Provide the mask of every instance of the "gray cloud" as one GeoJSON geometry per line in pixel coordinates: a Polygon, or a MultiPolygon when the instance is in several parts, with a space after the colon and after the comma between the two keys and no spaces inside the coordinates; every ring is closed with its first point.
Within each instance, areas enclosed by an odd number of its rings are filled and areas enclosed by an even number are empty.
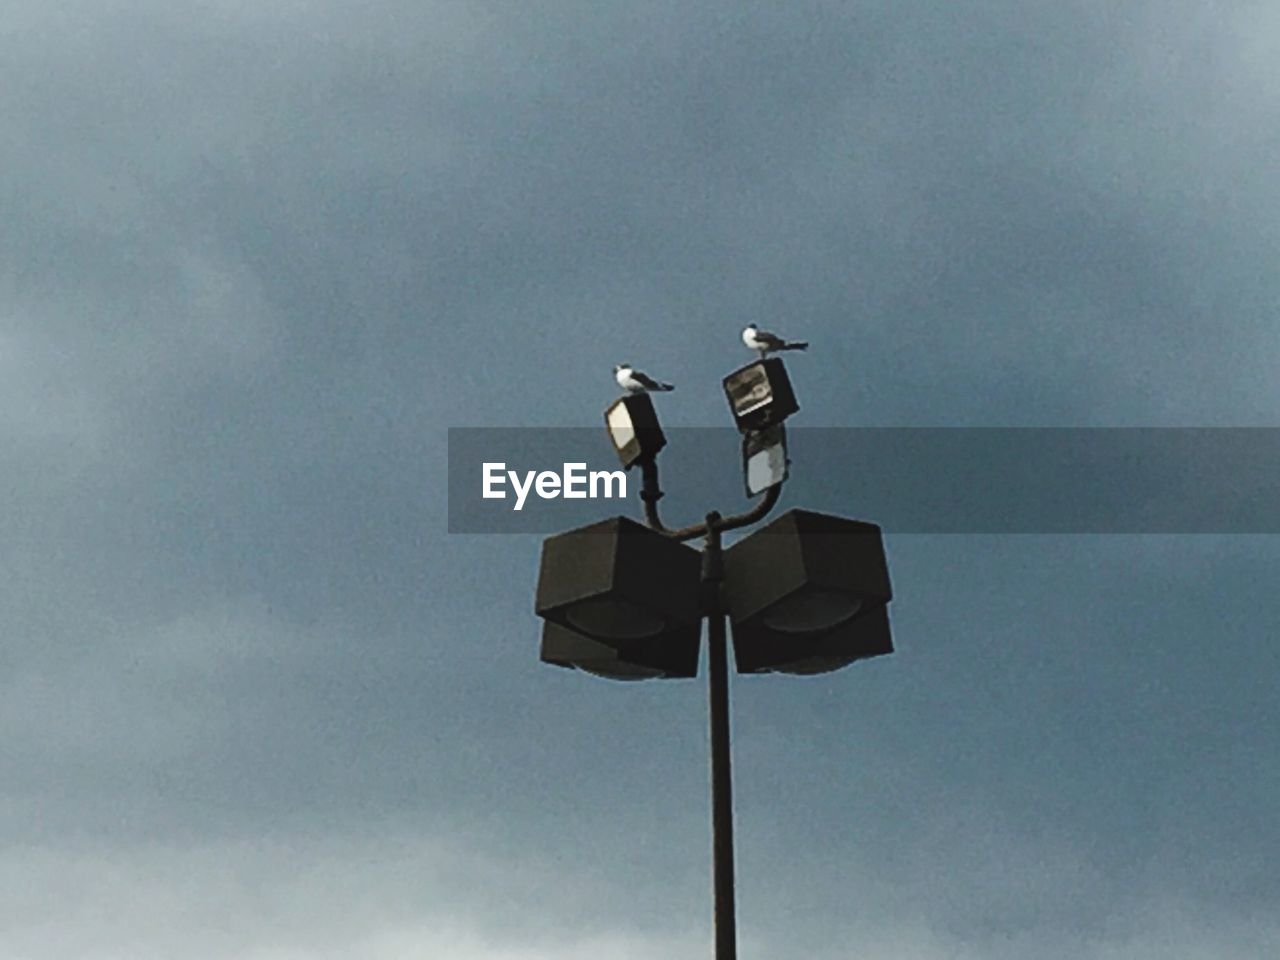
{"type": "MultiPolygon", "coordinates": [[[[536,540],[445,536],[445,427],[594,424],[611,396],[610,364],[629,358],[680,383],[662,410],[672,426],[723,422],[718,378],[745,357],[732,338],[750,318],[815,342],[792,366],[808,425],[1274,425],[1274,415],[1276,15],[1257,6],[934,4],[501,4],[211,4],[5,4],[0,43],[5,217],[0,218],[0,804],[6,955],[48,958],[405,956],[695,956],[707,947],[705,707],[699,682],[622,689],[537,665],[532,601],[536,540]]],[[[1275,794],[1274,546],[1268,538],[905,538],[891,539],[898,653],[884,663],[809,681],[740,682],[735,693],[743,953],[890,956],[1246,957],[1274,938],[1269,817],[1275,794]]],[[[860,508],[798,462],[789,501],[845,514],[860,508]]],[[[664,465],[673,514],[704,510],[675,459],[664,465]]]]}

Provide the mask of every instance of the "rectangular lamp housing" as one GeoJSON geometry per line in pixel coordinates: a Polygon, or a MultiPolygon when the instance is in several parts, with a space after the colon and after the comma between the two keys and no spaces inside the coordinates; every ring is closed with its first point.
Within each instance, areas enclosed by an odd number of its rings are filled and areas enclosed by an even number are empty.
{"type": "Polygon", "coordinates": [[[781,358],[771,357],[742,367],[724,378],[723,387],[738,428],[742,432],[763,430],[781,423],[788,417],[798,411],[799,407],[781,358]]]}

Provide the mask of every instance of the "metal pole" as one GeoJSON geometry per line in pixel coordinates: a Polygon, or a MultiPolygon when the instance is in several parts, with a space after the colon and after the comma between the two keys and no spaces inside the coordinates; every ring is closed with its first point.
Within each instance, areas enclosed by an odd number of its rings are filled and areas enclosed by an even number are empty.
{"type": "Polygon", "coordinates": [[[720,599],[720,588],[723,577],[723,562],[719,513],[713,512],[706,517],[707,536],[703,559],[704,612],[708,624],[713,850],[713,877],[715,960],[736,960],[736,931],[734,885],[734,863],[729,698],[726,639],[726,617],[720,599]]]}
{"type": "Polygon", "coordinates": [[[702,574],[702,613],[707,622],[709,683],[713,850],[713,909],[715,960],[736,960],[736,935],[729,699],[726,634],[726,614],[721,599],[721,587],[724,577],[722,543],[722,532],[748,526],[762,519],[779,501],[782,484],[770,488],[760,502],[746,512],[725,517],[714,511],[707,514],[704,523],[676,529],[667,528],[662,522],[657,505],[663,495],[660,487],[656,457],[642,461],[643,486],[641,494],[646,520],[650,528],[674,539],[683,541],[706,535],[702,574]]]}

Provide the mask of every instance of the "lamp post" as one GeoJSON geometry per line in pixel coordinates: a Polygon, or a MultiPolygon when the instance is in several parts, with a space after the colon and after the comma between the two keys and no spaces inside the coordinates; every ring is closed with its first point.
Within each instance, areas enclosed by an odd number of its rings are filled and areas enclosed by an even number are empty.
{"type": "Polygon", "coordinates": [[[666,443],[648,395],[622,397],[605,412],[605,423],[624,468],[641,467],[644,526],[620,517],[554,536],[544,541],[535,610],[544,620],[541,660],[613,679],[695,677],[702,620],[707,623],[713,850],[714,960],[736,960],[736,939],[727,624],[732,619],[736,666],[740,673],[784,672],[806,674],[830,671],[862,658],[893,652],[886,610],[891,593],[879,528],[872,524],[794,509],[725,550],[722,535],[761,522],[778,503],[788,467],[783,420],[799,409],[781,360],[769,357],[725,377],[724,388],[743,440],[743,472],[748,496],[764,495],[752,509],[727,517],[711,510],[700,523],[672,529],[663,523],[658,505],[662,495],[656,456],[666,443]],[[704,541],[700,555],[684,543],[700,538],[704,541]]]}

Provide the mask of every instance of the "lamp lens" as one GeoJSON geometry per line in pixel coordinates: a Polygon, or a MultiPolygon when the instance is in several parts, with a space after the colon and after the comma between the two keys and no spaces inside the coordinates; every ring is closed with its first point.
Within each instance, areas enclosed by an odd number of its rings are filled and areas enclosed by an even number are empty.
{"type": "Polygon", "coordinates": [[[767,610],[762,618],[764,624],[773,630],[789,633],[812,633],[826,631],[852,618],[860,610],[861,602],[858,598],[830,591],[802,590],[784,599],[767,610]]]}
{"type": "Polygon", "coordinates": [[[786,451],[781,443],[754,452],[748,456],[745,467],[747,488],[749,495],[753,496],[785,480],[787,475],[786,451]]]}
{"type": "Polygon", "coordinates": [[[608,410],[606,416],[609,432],[616,449],[620,451],[636,440],[636,432],[630,414],[624,402],[620,401],[608,410]]]}
{"type": "Polygon", "coordinates": [[[831,672],[845,666],[854,661],[856,657],[816,656],[796,661],[789,662],[777,669],[781,672],[802,675],[810,675],[831,672]]]}
{"type": "Polygon", "coordinates": [[[735,416],[740,418],[770,403],[772,399],[772,390],[764,365],[757,364],[746,368],[729,377],[726,382],[726,388],[735,416]]]}
{"type": "Polygon", "coordinates": [[[634,681],[662,677],[662,672],[658,670],[616,661],[604,661],[600,662],[582,662],[577,665],[580,669],[592,675],[612,680],[627,681],[634,681]]]}
{"type": "Polygon", "coordinates": [[[629,640],[642,639],[659,635],[664,631],[666,624],[663,618],[635,604],[622,600],[604,597],[586,600],[568,607],[565,611],[565,616],[575,628],[592,637],[603,640],[629,640]]]}

